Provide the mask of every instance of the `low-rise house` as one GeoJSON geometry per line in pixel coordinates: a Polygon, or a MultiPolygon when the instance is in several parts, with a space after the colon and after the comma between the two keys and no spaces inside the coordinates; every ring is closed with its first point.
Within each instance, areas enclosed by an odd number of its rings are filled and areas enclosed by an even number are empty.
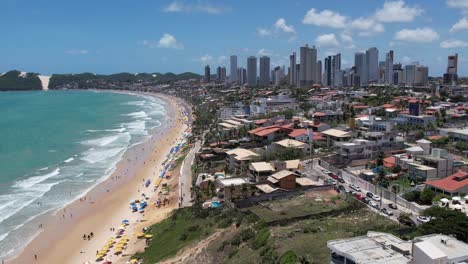
{"type": "Polygon", "coordinates": [[[446,149],[433,148],[431,154],[432,155],[424,155],[416,156],[413,163],[408,164],[409,177],[416,178],[422,180],[441,179],[453,174],[453,159],[452,155],[448,153],[446,149]]]}
{"type": "Polygon", "coordinates": [[[216,181],[216,187],[220,189],[223,189],[224,199],[228,200],[248,197],[252,196],[252,192],[249,192],[250,184],[246,179],[238,177],[232,177],[230,178],[218,178],[216,181]]]}
{"type": "Polygon", "coordinates": [[[355,160],[372,159],[376,158],[380,150],[379,146],[377,142],[363,139],[355,139],[350,142],[336,142],[334,146],[337,146],[337,153],[343,162],[347,163],[355,160]]]}
{"type": "Polygon", "coordinates": [[[401,114],[402,113],[398,114],[396,118],[395,118],[391,120],[397,123],[397,124],[412,125],[420,125],[425,126],[429,124],[430,123],[436,123],[437,118],[435,116],[429,115],[419,115],[401,114]]]}
{"type": "Polygon", "coordinates": [[[251,181],[256,182],[265,182],[268,176],[272,175],[273,174],[275,170],[271,165],[270,163],[266,162],[253,162],[249,165],[249,169],[251,181]]]}
{"type": "Polygon", "coordinates": [[[226,161],[227,166],[230,170],[237,171],[246,171],[246,170],[251,161],[259,157],[259,155],[251,150],[239,148],[235,148],[237,149],[230,150],[225,153],[227,154],[226,161]]]}
{"type": "Polygon", "coordinates": [[[279,187],[279,188],[288,190],[292,190],[296,188],[296,175],[295,173],[288,170],[283,170],[278,172],[277,172],[267,178],[267,181],[274,185],[279,187]]]}
{"type": "Polygon", "coordinates": [[[449,137],[452,141],[457,142],[468,142],[468,128],[464,128],[466,129],[461,129],[448,132],[449,137]]]}
{"type": "Polygon", "coordinates": [[[468,173],[461,171],[459,171],[443,179],[431,180],[425,182],[426,188],[429,188],[438,193],[445,194],[451,196],[456,196],[468,193],[468,173]]]}
{"type": "Polygon", "coordinates": [[[275,125],[263,127],[259,127],[249,131],[248,132],[253,140],[255,141],[266,142],[272,142],[281,138],[283,138],[287,135],[293,130],[292,128],[293,124],[288,124],[280,126],[276,125],[275,125]]]}
{"type": "Polygon", "coordinates": [[[275,142],[270,146],[274,147],[285,148],[289,148],[301,150],[304,154],[305,155],[307,155],[311,153],[311,148],[310,144],[307,144],[296,140],[290,139],[286,139],[279,141],[275,142]]]}
{"type": "Polygon", "coordinates": [[[327,146],[331,146],[335,143],[333,142],[339,142],[348,141],[351,137],[351,133],[349,132],[344,131],[336,129],[330,129],[322,132],[323,136],[326,138],[327,146]]]}

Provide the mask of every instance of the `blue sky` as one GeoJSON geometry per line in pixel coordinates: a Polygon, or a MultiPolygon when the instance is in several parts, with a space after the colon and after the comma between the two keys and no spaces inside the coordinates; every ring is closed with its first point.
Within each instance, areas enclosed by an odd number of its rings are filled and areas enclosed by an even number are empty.
{"type": "Polygon", "coordinates": [[[386,52],[392,48],[395,52],[395,62],[409,63],[414,61],[429,66],[430,75],[440,75],[445,71],[447,55],[459,52],[459,75],[468,76],[468,0],[421,0],[417,1],[343,0],[280,0],[237,1],[217,0],[172,1],[128,0],[88,0],[74,1],[52,0],[1,0],[0,21],[2,28],[0,43],[0,72],[15,69],[46,74],[57,73],[76,73],[85,71],[105,74],[119,72],[203,72],[203,66],[209,63],[213,69],[219,65],[228,65],[228,56],[233,53],[239,56],[238,65],[245,67],[246,56],[269,54],[274,65],[288,64],[288,55],[306,43],[318,46],[319,58],[338,52],[342,53],[342,67],[349,67],[353,63],[354,53],[374,46],[379,49],[379,59],[383,60],[386,52]]]}

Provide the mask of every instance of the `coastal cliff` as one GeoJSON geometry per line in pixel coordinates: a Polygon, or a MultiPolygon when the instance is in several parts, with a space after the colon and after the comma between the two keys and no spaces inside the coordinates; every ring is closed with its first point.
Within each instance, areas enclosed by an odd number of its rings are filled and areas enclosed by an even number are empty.
{"type": "Polygon", "coordinates": [[[35,73],[30,73],[22,72],[15,70],[13,70],[0,75],[0,91],[16,91],[39,90],[43,89],[42,83],[39,77],[39,74],[35,73]]]}

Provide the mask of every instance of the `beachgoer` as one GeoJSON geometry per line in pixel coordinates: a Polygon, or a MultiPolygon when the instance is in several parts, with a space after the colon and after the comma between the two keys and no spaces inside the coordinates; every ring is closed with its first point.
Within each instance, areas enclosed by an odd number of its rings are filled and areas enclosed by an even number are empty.
{"type": "Polygon", "coordinates": [[[90,233],[91,237],[95,236],[94,235],[93,232],[90,233]]]}
{"type": "Polygon", "coordinates": [[[37,256],[38,255],[34,254],[34,257],[37,262],[37,256]]]}
{"type": "Polygon", "coordinates": [[[89,242],[90,239],[90,236],[88,234],[87,238],[89,242]]]}

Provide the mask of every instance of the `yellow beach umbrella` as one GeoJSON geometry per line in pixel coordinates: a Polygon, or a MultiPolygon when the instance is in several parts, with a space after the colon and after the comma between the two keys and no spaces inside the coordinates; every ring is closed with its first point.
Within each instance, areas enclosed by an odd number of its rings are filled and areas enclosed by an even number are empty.
{"type": "Polygon", "coordinates": [[[119,247],[115,248],[115,250],[116,252],[124,250],[123,249],[123,247],[119,247]]]}
{"type": "Polygon", "coordinates": [[[134,264],[138,262],[136,259],[132,259],[131,261],[130,259],[130,263],[134,264]]]}
{"type": "Polygon", "coordinates": [[[97,255],[96,256],[96,260],[102,259],[104,256],[105,255],[99,254],[97,255]]]}
{"type": "Polygon", "coordinates": [[[144,238],[152,238],[154,236],[150,234],[148,234],[144,236],[146,237],[144,238]]]}

